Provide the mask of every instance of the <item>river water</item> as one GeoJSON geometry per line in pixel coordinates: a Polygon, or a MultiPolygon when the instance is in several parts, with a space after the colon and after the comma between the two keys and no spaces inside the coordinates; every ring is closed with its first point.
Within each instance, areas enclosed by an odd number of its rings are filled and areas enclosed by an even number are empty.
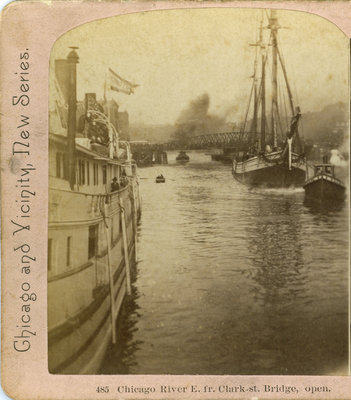
{"type": "Polygon", "coordinates": [[[169,153],[169,165],[139,169],[143,211],[139,229],[137,275],[133,285],[133,294],[127,302],[119,323],[118,343],[108,349],[101,373],[110,374],[201,374],[205,375],[296,374],[301,375],[348,374],[348,209],[347,205],[333,210],[316,209],[304,204],[304,193],[302,189],[251,189],[235,181],[231,174],[231,167],[210,160],[210,156],[197,152],[190,152],[191,162],[186,165],[176,165],[175,160],[176,153],[169,153]],[[161,173],[166,177],[166,184],[156,184],[154,178],[161,173]]]}

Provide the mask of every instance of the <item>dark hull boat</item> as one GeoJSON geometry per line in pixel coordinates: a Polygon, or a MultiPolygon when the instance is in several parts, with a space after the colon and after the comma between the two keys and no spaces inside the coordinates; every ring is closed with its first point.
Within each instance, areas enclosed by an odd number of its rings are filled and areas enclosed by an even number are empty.
{"type": "Polygon", "coordinates": [[[290,87],[288,80],[284,63],[278,45],[277,35],[280,28],[276,15],[276,11],[272,10],[267,22],[270,35],[266,45],[263,35],[263,20],[261,23],[259,40],[253,45],[260,49],[261,66],[259,72],[257,67],[258,61],[257,52],[254,65],[253,82],[245,118],[241,132],[246,133],[248,140],[245,151],[241,151],[234,156],[232,170],[234,178],[243,183],[254,186],[273,187],[277,188],[281,187],[302,186],[305,180],[306,170],[306,161],[299,136],[298,125],[301,116],[300,108],[294,106],[290,87]],[[285,119],[290,121],[289,127],[284,127],[282,123],[283,118],[278,106],[278,77],[283,75],[289,109],[285,119]],[[272,64],[271,101],[271,108],[268,112],[266,106],[267,99],[266,92],[266,69],[268,64],[272,64]],[[245,129],[248,124],[248,116],[252,107],[253,115],[249,130],[245,129]],[[272,61],[268,63],[268,54],[271,50],[272,61]],[[278,68],[279,64],[283,73],[278,76],[278,68]]]}
{"type": "Polygon", "coordinates": [[[275,152],[263,158],[259,156],[255,156],[243,162],[233,161],[233,177],[243,184],[247,184],[251,186],[261,186],[273,188],[298,186],[302,186],[305,180],[305,170],[303,165],[297,163],[290,168],[283,162],[279,162],[281,154],[279,152],[275,152]],[[273,159],[277,159],[276,163],[272,164],[273,159]]]}
{"type": "Polygon", "coordinates": [[[345,195],[346,189],[343,183],[338,179],[334,175],[334,166],[330,164],[320,164],[315,166],[315,173],[313,177],[307,180],[303,186],[305,193],[306,200],[319,203],[339,203],[345,201],[345,195]]]}
{"type": "Polygon", "coordinates": [[[157,176],[155,182],[158,183],[165,183],[165,178],[162,176],[157,176]]]}
{"type": "Polygon", "coordinates": [[[180,152],[176,158],[176,162],[179,163],[185,163],[189,162],[190,158],[186,153],[185,151],[180,151],[180,152]]]}

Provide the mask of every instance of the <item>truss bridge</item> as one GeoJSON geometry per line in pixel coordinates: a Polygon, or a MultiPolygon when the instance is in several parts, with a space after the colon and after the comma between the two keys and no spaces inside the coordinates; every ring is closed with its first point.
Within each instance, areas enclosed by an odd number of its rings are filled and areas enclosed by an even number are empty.
{"type": "MultiPolygon", "coordinates": [[[[222,133],[216,133],[193,136],[185,140],[173,141],[169,141],[165,143],[150,143],[145,141],[141,142],[130,142],[133,157],[139,166],[145,166],[155,164],[163,164],[167,163],[167,151],[172,150],[212,149],[222,149],[225,156],[224,158],[232,159],[232,155],[237,151],[248,150],[249,144],[250,132],[224,132],[222,133]]],[[[212,159],[217,159],[214,155],[212,159]]]]}
{"type": "Polygon", "coordinates": [[[248,139],[250,134],[246,132],[225,132],[221,133],[217,133],[201,135],[195,136],[190,138],[190,139],[186,144],[188,149],[200,149],[215,148],[236,147],[238,150],[247,145],[248,139]]]}
{"type": "Polygon", "coordinates": [[[131,143],[132,152],[138,152],[150,150],[151,151],[156,151],[196,149],[221,148],[234,147],[238,150],[246,148],[248,144],[248,140],[251,134],[247,132],[224,132],[222,133],[214,133],[194,136],[186,140],[178,141],[171,141],[164,143],[138,143],[140,142],[131,143]]]}

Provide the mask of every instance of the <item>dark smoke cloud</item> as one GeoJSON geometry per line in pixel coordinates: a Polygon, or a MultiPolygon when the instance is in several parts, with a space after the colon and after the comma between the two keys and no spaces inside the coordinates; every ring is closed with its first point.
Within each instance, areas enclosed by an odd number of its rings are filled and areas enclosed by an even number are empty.
{"type": "Polygon", "coordinates": [[[214,115],[209,114],[210,99],[208,94],[204,92],[204,94],[191,101],[188,107],[181,112],[175,124],[176,128],[173,136],[177,141],[185,142],[192,137],[205,134],[222,132],[226,131],[228,127],[225,119],[214,115]]]}

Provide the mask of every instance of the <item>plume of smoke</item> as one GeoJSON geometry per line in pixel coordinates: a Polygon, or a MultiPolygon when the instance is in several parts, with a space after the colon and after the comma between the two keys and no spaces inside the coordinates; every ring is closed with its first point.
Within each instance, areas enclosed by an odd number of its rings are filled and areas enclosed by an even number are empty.
{"type": "Polygon", "coordinates": [[[341,167],[345,167],[349,164],[348,163],[344,158],[341,153],[338,149],[332,149],[331,152],[330,163],[336,166],[341,167]]]}
{"type": "MultiPolygon", "coordinates": [[[[349,164],[348,159],[345,159],[345,158],[339,149],[333,149],[329,152],[331,152],[330,163],[335,166],[335,170],[337,178],[344,182],[344,183],[348,188],[349,186],[349,164]]],[[[348,154],[347,152],[347,156],[348,158],[348,154]]]]}
{"type": "MultiPolygon", "coordinates": [[[[343,141],[338,147],[339,152],[341,153],[344,158],[344,159],[348,160],[349,159],[350,147],[350,139],[348,134],[346,133],[344,133],[344,137],[343,141]]],[[[346,128],[346,132],[348,132],[350,128],[346,128]]]]}
{"type": "Polygon", "coordinates": [[[204,94],[191,101],[187,108],[181,112],[175,124],[176,129],[173,136],[177,140],[181,142],[186,143],[191,137],[205,134],[222,132],[227,129],[227,124],[225,118],[209,114],[210,99],[208,94],[204,92],[204,94]]]}

